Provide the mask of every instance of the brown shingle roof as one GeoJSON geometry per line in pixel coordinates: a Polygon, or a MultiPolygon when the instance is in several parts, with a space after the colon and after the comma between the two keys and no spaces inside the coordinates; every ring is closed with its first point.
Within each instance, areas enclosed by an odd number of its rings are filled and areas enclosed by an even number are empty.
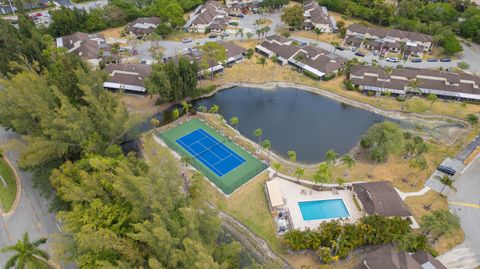
{"type": "Polygon", "coordinates": [[[428,264],[433,266],[433,268],[431,267],[425,267],[428,268],[443,269],[447,269],[441,262],[436,259],[429,253],[425,251],[418,251],[411,255],[411,256],[417,263],[423,266],[424,264],[428,264]]]}
{"type": "Polygon", "coordinates": [[[151,72],[151,66],[143,64],[108,64],[104,69],[108,75],[106,81],[107,82],[117,83],[121,84],[139,86],[144,87],[144,80],[150,76],[151,72]]]}
{"type": "Polygon", "coordinates": [[[434,37],[428,35],[416,32],[412,32],[395,29],[391,29],[379,27],[370,27],[359,24],[352,24],[348,26],[348,30],[352,31],[352,32],[364,35],[368,33],[375,36],[382,38],[390,37],[399,38],[403,39],[404,38],[414,41],[425,42],[429,41],[432,42],[434,37]]]}
{"type": "Polygon", "coordinates": [[[226,50],[227,58],[234,57],[242,54],[246,52],[246,49],[232,42],[218,42],[218,44],[222,45],[225,49],[226,50]]]}
{"type": "Polygon", "coordinates": [[[355,269],[423,269],[409,254],[404,251],[399,251],[390,245],[382,245],[376,250],[372,252],[367,254],[364,258],[361,263],[356,266],[355,269]]]}
{"type": "Polygon", "coordinates": [[[387,217],[398,216],[402,217],[411,216],[411,214],[407,206],[402,200],[389,181],[382,181],[380,182],[356,183],[352,184],[354,189],[366,212],[370,215],[378,215],[387,217]]]}

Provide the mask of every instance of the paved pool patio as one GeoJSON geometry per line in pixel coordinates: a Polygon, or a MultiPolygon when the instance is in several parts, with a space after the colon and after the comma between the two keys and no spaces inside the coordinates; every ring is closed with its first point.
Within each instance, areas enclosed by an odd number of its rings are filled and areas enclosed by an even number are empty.
{"type": "Polygon", "coordinates": [[[304,230],[309,229],[313,230],[318,228],[319,224],[325,221],[331,221],[331,219],[304,221],[298,204],[300,202],[336,199],[342,199],[349,213],[350,217],[341,220],[348,223],[354,223],[364,215],[357,209],[357,208],[354,202],[352,190],[338,190],[336,194],[331,191],[316,191],[284,179],[277,177],[273,177],[273,180],[277,181],[280,188],[280,190],[284,203],[283,207],[289,209],[291,221],[294,229],[304,230]]]}

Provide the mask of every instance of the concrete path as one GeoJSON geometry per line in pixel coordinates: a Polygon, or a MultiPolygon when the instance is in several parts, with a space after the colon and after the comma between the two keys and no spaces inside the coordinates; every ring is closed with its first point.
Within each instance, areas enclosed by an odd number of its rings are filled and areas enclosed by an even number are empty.
{"type": "Polygon", "coordinates": [[[403,200],[404,200],[409,197],[420,196],[424,195],[426,193],[430,190],[430,188],[426,186],[419,191],[415,192],[403,192],[396,188],[395,189],[401,198],[403,200]]]}

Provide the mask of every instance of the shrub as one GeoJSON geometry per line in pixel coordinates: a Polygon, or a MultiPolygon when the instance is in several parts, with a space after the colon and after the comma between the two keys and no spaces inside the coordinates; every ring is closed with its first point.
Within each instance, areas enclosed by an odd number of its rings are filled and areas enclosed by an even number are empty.
{"type": "Polygon", "coordinates": [[[459,68],[465,70],[469,68],[470,67],[468,63],[464,62],[459,62],[457,65],[459,68]]]}
{"type": "Polygon", "coordinates": [[[400,95],[396,97],[396,100],[400,102],[404,102],[405,100],[405,96],[401,95],[400,95]]]}
{"type": "Polygon", "coordinates": [[[324,81],[328,81],[334,78],[336,75],[335,73],[329,73],[331,74],[326,74],[323,78],[324,81]]]}
{"type": "Polygon", "coordinates": [[[351,80],[349,79],[345,79],[347,80],[343,80],[345,81],[343,82],[346,89],[349,90],[353,91],[356,90],[356,89],[351,80]]]}
{"type": "Polygon", "coordinates": [[[335,254],[340,258],[345,258],[353,249],[367,245],[377,245],[389,243],[396,243],[408,250],[414,252],[414,251],[426,249],[428,246],[424,237],[413,234],[410,225],[410,221],[399,218],[388,218],[380,216],[368,216],[363,218],[355,224],[342,224],[338,221],[321,223],[317,231],[308,230],[304,231],[293,230],[286,233],[284,238],[289,248],[296,251],[301,250],[310,250],[317,251],[322,262],[325,263],[330,263],[338,258],[332,255],[332,251],[335,250],[335,254]]]}
{"type": "Polygon", "coordinates": [[[460,222],[458,217],[449,211],[445,210],[435,210],[429,214],[422,217],[420,225],[422,230],[431,237],[435,240],[444,235],[447,235],[452,233],[456,230],[460,229],[460,222]]]}
{"type": "Polygon", "coordinates": [[[478,123],[478,116],[477,116],[474,114],[468,114],[466,117],[466,119],[469,123],[473,125],[478,123]]]}

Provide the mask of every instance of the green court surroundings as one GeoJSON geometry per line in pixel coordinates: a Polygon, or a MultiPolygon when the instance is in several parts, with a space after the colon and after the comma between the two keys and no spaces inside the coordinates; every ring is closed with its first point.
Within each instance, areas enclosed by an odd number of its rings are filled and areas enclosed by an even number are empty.
{"type": "Polygon", "coordinates": [[[9,212],[11,209],[16,198],[17,187],[14,173],[4,159],[0,155],[0,206],[3,212],[9,212]]]}
{"type": "Polygon", "coordinates": [[[228,138],[220,134],[214,129],[199,119],[191,119],[191,120],[165,131],[159,134],[160,138],[172,149],[182,156],[188,156],[191,165],[201,172],[223,192],[228,195],[232,193],[241,186],[267,168],[267,165],[262,162],[228,138]]]}

